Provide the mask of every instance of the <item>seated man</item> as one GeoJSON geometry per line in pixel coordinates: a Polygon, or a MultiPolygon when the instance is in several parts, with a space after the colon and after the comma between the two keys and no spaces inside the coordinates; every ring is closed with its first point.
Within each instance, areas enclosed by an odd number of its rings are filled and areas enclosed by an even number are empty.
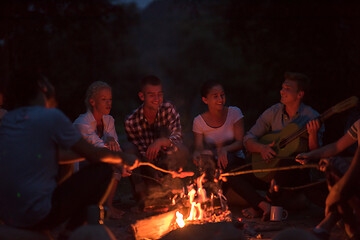
{"type": "Polygon", "coordinates": [[[360,152],[359,148],[360,140],[360,118],[352,125],[345,135],[335,142],[310,152],[298,154],[296,158],[300,163],[305,164],[308,160],[332,157],[342,152],[346,149],[357,143],[357,149],[351,164],[342,158],[334,158],[328,163],[329,167],[327,167],[327,178],[330,192],[326,200],[326,216],[323,221],[314,228],[314,232],[319,236],[328,236],[336,222],[341,218],[344,220],[346,231],[350,239],[359,239],[360,235],[359,234],[358,224],[359,224],[355,218],[354,213],[360,216],[359,205],[353,202],[360,200],[360,182],[359,178],[360,170],[360,152]],[[357,199],[353,199],[354,195],[357,199]]]}
{"type": "MultiPolygon", "coordinates": [[[[247,150],[253,154],[260,154],[260,161],[264,161],[265,165],[278,155],[273,148],[276,140],[275,138],[271,144],[264,144],[259,141],[261,137],[272,132],[279,132],[285,128],[289,123],[297,123],[301,127],[306,125],[308,134],[307,145],[310,149],[316,149],[320,144],[324,127],[320,128],[320,124],[318,120],[313,120],[320,115],[313,109],[302,102],[309,80],[307,76],[299,73],[286,72],[284,75],[285,80],[280,91],[281,98],[280,102],[270,107],[257,119],[256,123],[246,134],[244,138],[244,143],[247,150]]],[[[275,173],[275,179],[276,183],[283,187],[302,185],[308,181],[309,176],[308,172],[304,171],[293,170],[291,171],[282,171],[275,173]]],[[[254,177],[254,175],[244,175],[243,188],[244,195],[252,192],[255,197],[253,187],[267,189],[270,187],[265,180],[254,177]]],[[[283,161],[279,164],[290,164],[283,161]]],[[[291,164],[297,163],[294,160],[291,164]]],[[[271,202],[275,199],[269,199],[271,202]]]]}
{"type": "MultiPolygon", "coordinates": [[[[87,107],[87,113],[81,115],[74,121],[74,125],[81,133],[85,140],[97,147],[107,148],[113,151],[121,151],[116,130],[115,132],[114,118],[109,114],[111,109],[112,101],[112,93],[111,88],[107,83],[100,81],[96,81],[89,86],[86,93],[85,103],[87,107]]],[[[112,202],[117,188],[118,183],[121,177],[121,173],[115,171],[115,181],[106,204],[110,210],[110,217],[116,219],[121,217],[123,213],[121,210],[114,207],[112,202]]]]}
{"type": "MultiPolygon", "coordinates": [[[[187,163],[187,151],[182,142],[182,135],[181,130],[180,117],[173,104],[169,102],[163,102],[163,93],[161,80],[154,76],[146,76],[141,82],[140,91],[138,95],[143,104],[138,108],[125,120],[125,128],[129,142],[136,146],[136,150],[142,161],[151,162],[165,169],[178,171],[180,168],[184,168],[187,163]]],[[[136,197],[142,200],[146,197],[147,193],[143,194],[152,183],[148,178],[143,179],[132,176],[133,185],[136,197]]],[[[159,173],[143,166],[141,174],[157,178],[159,173]]]]}
{"type": "Polygon", "coordinates": [[[108,193],[113,181],[113,169],[109,163],[124,167],[124,175],[136,157],[120,152],[114,152],[104,148],[97,148],[87,142],[74,127],[71,122],[62,112],[55,108],[50,109],[45,106],[52,106],[55,94],[53,86],[41,75],[32,71],[20,71],[14,74],[9,84],[7,101],[11,110],[4,116],[0,130],[0,217],[4,223],[13,227],[36,230],[49,230],[65,222],[65,235],[86,222],[86,213],[88,206],[102,204],[108,193]],[[60,184],[57,183],[57,177],[60,164],[71,164],[76,160],[85,158],[92,163],[60,184]]]}

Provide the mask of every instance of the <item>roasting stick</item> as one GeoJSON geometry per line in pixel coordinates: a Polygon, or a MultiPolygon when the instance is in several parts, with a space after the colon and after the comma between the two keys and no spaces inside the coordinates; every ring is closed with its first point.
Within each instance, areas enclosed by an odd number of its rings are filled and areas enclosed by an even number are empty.
{"type": "Polygon", "coordinates": [[[296,169],[313,168],[318,168],[318,164],[308,164],[306,165],[298,165],[294,166],[282,167],[266,169],[260,169],[250,170],[235,172],[224,173],[220,174],[220,177],[233,176],[241,175],[246,174],[258,172],[265,172],[280,171],[296,169]]]}
{"type": "MultiPolygon", "coordinates": [[[[269,161],[267,160],[256,160],[258,161],[253,161],[252,163],[248,163],[240,166],[236,168],[229,171],[230,172],[235,172],[240,170],[244,168],[252,166],[253,163],[263,162],[269,161]]],[[[294,160],[294,157],[273,157],[279,160],[294,160]]],[[[301,160],[305,158],[296,158],[301,160]]]]}
{"type": "MultiPolygon", "coordinates": [[[[183,178],[195,175],[194,174],[194,172],[179,172],[166,170],[158,167],[153,164],[152,164],[148,162],[142,162],[138,163],[137,167],[144,166],[149,166],[157,170],[167,173],[171,174],[174,179],[176,177],[183,178]]],[[[132,170],[135,168],[130,169],[132,170]]]]}

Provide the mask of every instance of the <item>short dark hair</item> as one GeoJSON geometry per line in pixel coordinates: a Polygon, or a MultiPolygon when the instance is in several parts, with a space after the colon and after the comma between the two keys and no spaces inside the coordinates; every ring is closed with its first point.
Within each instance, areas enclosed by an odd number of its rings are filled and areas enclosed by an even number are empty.
{"type": "Polygon", "coordinates": [[[206,80],[208,81],[204,82],[201,88],[201,96],[206,98],[210,90],[214,87],[219,85],[223,87],[220,83],[213,80],[206,80]]]}
{"type": "Polygon", "coordinates": [[[298,87],[298,90],[301,91],[307,92],[309,87],[310,81],[309,77],[304,74],[295,72],[285,72],[284,75],[285,80],[291,80],[296,82],[298,87]]]}
{"type": "Polygon", "coordinates": [[[155,86],[162,85],[161,80],[157,77],[153,75],[150,75],[146,76],[141,80],[140,85],[140,91],[144,91],[143,90],[146,85],[151,85],[155,86]]]}
{"type": "Polygon", "coordinates": [[[6,89],[4,94],[6,99],[9,110],[24,106],[30,105],[32,101],[36,98],[40,88],[39,84],[43,83],[46,79],[44,75],[37,71],[32,69],[16,70],[10,75],[10,79],[5,89],[6,89]]]}

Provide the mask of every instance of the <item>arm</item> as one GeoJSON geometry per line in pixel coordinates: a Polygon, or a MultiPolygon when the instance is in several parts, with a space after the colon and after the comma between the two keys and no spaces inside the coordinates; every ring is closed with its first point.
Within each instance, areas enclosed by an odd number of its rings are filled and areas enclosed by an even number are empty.
{"type": "Polygon", "coordinates": [[[246,141],[245,145],[248,151],[252,152],[260,153],[263,159],[265,160],[269,160],[275,157],[276,156],[276,152],[274,151],[272,147],[275,145],[275,141],[270,144],[261,144],[257,139],[253,138],[250,138],[246,141]]]}
{"type": "Polygon", "coordinates": [[[326,214],[327,214],[335,207],[338,202],[343,202],[349,199],[352,195],[353,186],[358,183],[359,176],[360,172],[360,148],[358,147],[356,151],[355,155],[348,170],[342,178],[332,187],[328,196],[326,200],[326,214]]]}
{"type": "Polygon", "coordinates": [[[90,163],[102,162],[114,164],[118,164],[123,165],[130,166],[134,165],[135,161],[137,160],[135,155],[123,153],[124,152],[114,152],[106,148],[100,148],[96,147],[89,143],[84,139],[80,137],[80,140],[73,145],[71,149],[73,152],[87,159],[90,163]]]}
{"type": "Polygon", "coordinates": [[[309,135],[308,142],[309,140],[309,150],[314,150],[318,148],[319,148],[319,140],[318,133],[321,125],[319,120],[315,119],[317,120],[312,120],[308,122],[306,126],[307,126],[307,131],[309,135]]]}
{"type": "Polygon", "coordinates": [[[269,108],[258,118],[255,124],[247,133],[244,138],[244,144],[247,150],[252,153],[260,153],[262,157],[264,160],[268,160],[276,156],[276,152],[271,148],[274,146],[275,142],[266,145],[259,142],[258,139],[266,134],[270,131],[271,127],[271,119],[274,114],[272,110],[272,108],[269,108]]]}
{"type": "Polygon", "coordinates": [[[235,142],[232,143],[232,144],[225,146],[224,146],[221,148],[227,152],[232,152],[237,151],[243,149],[244,128],[244,123],[243,118],[238,121],[234,123],[234,132],[235,142]]]}
{"type": "Polygon", "coordinates": [[[77,162],[84,161],[85,159],[86,158],[82,157],[71,150],[67,150],[60,148],[58,152],[58,156],[59,158],[58,163],[62,165],[65,164],[71,164],[77,162]]]}
{"type": "Polygon", "coordinates": [[[171,120],[169,126],[170,134],[169,138],[170,140],[173,144],[182,143],[182,138],[180,116],[178,112],[173,108],[171,110],[171,120]]]}
{"type": "Polygon", "coordinates": [[[194,132],[193,131],[194,137],[194,143],[195,147],[193,155],[193,160],[195,164],[200,160],[200,155],[203,150],[204,150],[203,137],[204,139],[203,134],[198,133],[194,132]]]}
{"type": "Polygon", "coordinates": [[[234,131],[234,135],[235,141],[232,143],[228,145],[221,147],[217,149],[218,158],[218,162],[219,168],[221,165],[224,169],[226,168],[228,163],[227,154],[228,152],[232,152],[237,151],[243,148],[244,127],[244,122],[242,117],[241,119],[235,122],[233,126],[234,131]]]}
{"type": "Polygon", "coordinates": [[[174,107],[168,107],[170,108],[166,111],[169,111],[168,116],[169,124],[167,127],[169,131],[170,134],[168,138],[166,137],[162,137],[157,139],[147,148],[146,155],[149,160],[153,160],[157,157],[158,153],[162,147],[172,147],[172,146],[182,142],[181,128],[180,117],[179,113],[177,113],[174,107]]]}
{"type": "Polygon", "coordinates": [[[325,158],[329,157],[334,156],[341,152],[356,142],[356,140],[351,137],[347,132],[346,134],[337,141],[333,143],[326,145],[325,146],[312,151],[311,152],[298,154],[296,158],[299,160],[296,160],[302,163],[306,163],[308,161],[306,160],[300,160],[301,158],[306,159],[314,159],[325,158]]]}
{"type": "Polygon", "coordinates": [[[105,140],[105,146],[111,150],[114,151],[122,151],[118,142],[118,137],[115,128],[115,121],[113,117],[109,115],[106,115],[103,117],[104,121],[104,126],[105,134],[106,134],[104,138],[105,140]]]}

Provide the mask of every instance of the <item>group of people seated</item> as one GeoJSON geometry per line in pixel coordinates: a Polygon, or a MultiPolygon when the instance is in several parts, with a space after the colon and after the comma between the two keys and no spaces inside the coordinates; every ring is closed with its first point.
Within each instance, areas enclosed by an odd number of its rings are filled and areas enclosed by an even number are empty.
{"type": "MultiPolygon", "coordinates": [[[[278,139],[265,143],[260,138],[270,133],[283,131],[291,122],[306,128],[307,134],[300,136],[302,149],[289,154],[299,154],[290,161],[279,161],[279,166],[299,165],[305,164],[311,159],[317,159],[334,156],[360,139],[358,132],[360,125],[359,119],[340,140],[335,143],[319,148],[322,144],[322,136],[325,129],[319,119],[319,113],[302,102],[309,83],[308,77],[302,73],[286,72],[280,93],[280,102],[270,107],[263,112],[247,133],[244,128],[244,114],[238,107],[225,105],[225,94],[223,84],[209,80],[203,84],[201,91],[201,99],[207,107],[206,112],[197,115],[193,122],[194,147],[192,157],[183,141],[180,116],[173,103],[164,100],[164,94],[161,81],[155,76],[147,76],[142,79],[138,95],[142,103],[134,112],[125,119],[125,129],[128,141],[120,146],[114,123],[114,118],[109,114],[112,106],[112,89],[107,83],[99,81],[92,83],[87,90],[85,102],[88,111],[81,115],[72,123],[62,112],[55,108],[55,89],[45,76],[33,71],[24,71],[14,74],[7,91],[18,94],[6,98],[11,108],[2,119],[0,131],[0,219],[7,224],[15,227],[36,230],[50,229],[66,221],[66,228],[63,234],[65,238],[72,231],[86,222],[86,213],[88,206],[96,204],[107,204],[113,217],[120,217],[122,213],[112,205],[118,181],[123,177],[130,176],[135,198],[141,204],[149,193],[153,179],[161,178],[158,171],[145,167],[137,168],[139,162],[148,162],[165,169],[173,171],[182,171],[188,164],[188,159],[192,159],[196,166],[201,159],[202,154],[210,152],[218,169],[224,172],[232,171],[249,162],[244,155],[257,155],[265,165],[277,157],[278,153],[275,147],[278,139]],[[65,180],[59,181],[58,174],[60,166],[75,164],[75,172],[65,180]],[[87,160],[88,164],[78,164],[83,160],[87,160]]],[[[252,174],[241,175],[230,177],[224,185],[224,190],[231,188],[248,202],[250,208],[243,209],[243,215],[249,217],[261,217],[266,222],[269,218],[271,205],[279,203],[281,198],[294,198],[291,191],[273,191],[282,187],[291,187],[305,184],[311,181],[310,171],[304,170],[276,171],[270,181],[256,177],[252,174]],[[264,190],[266,195],[260,195],[258,190],[264,190]]],[[[359,170],[360,153],[358,149],[353,160],[335,182],[335,177],[329,173],[329,194],[326,200],[326,217],[314,230],[314,234],[327,238],[332,228],[340,218],[344,221],[348,235],[354,239],[358,238],[354,207],[347,202],[360,194],[357,174],[359,170]]]]}

